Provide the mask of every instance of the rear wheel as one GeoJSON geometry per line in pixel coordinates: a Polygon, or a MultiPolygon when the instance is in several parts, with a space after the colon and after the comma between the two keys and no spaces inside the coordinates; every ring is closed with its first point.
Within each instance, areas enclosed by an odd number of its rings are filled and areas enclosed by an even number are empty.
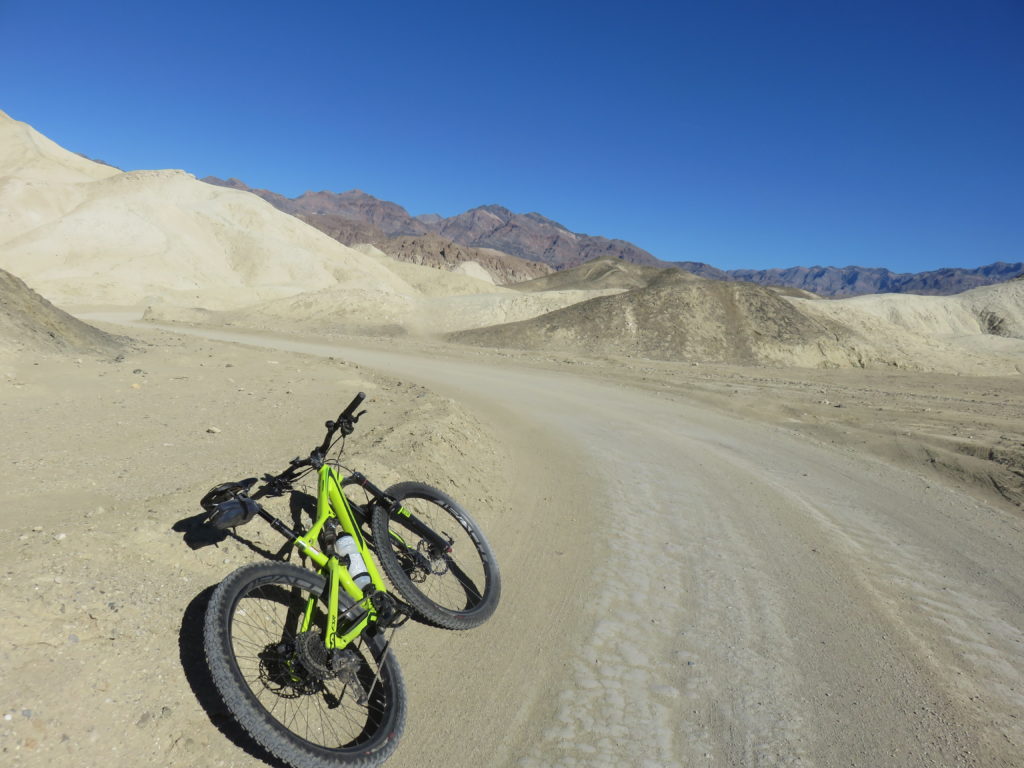
{"type": "MultiPolygon", "coordinates": [[[[327,651],[323,641],[327,617],[325,579],[306,569],[286,563],[261,563],[237,569],[216,588],[206,612],[204,646],[213,681],[225,703],[241,726],[267,750],[296,768],[326,768],[330,766],[378,766],[395,750],[405,722],[406,700],[404,685],[397,663],[380,636],[364,634],[342,651],[327,651]],[[313,623],[307,632],[300,631],[310,597],[314,600],[313,623]]],[[[344,594],[339,598],[339,611],[353,604],[344,594]]]]}
{"type": "Polygon", "coordinates": [[[371,525],[378,558],[395,589],[424,621],[450,629],[468,629],[483,623],[493,614],[499,601],[501,584],[498,566],[489,545],[478,526],[461,506],[445,493],[422,483],[404,482],[388,488],[386,494],[402,504],[403,513],[390,514],[378,504],[372,511],[371,525]]]}

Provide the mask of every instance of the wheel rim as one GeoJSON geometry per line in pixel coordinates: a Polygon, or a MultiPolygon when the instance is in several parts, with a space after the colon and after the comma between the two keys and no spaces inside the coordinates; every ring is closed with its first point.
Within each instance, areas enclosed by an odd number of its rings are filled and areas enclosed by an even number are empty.
{"type": "Polygon", "coordinates": [[[445,508],[430,499],[410,497],[401,500],[402,507],[433,531],[450,542],[450,551],[441,553],[435,545],[415,532],[403,516],[397,515],[389,521],[392,548],[400,565],[418,592],[440,608],[452,613],[463,613],[471,611],[483,602],[487,587],[488,573],[483,557],[470,530],[463,525],[457,512],[445,508]]]}
{"type": "MultiPolygon", "coordinates": [[[[317,748],[340,752],[362,751],[385,730],[391,705],[390,680],[387,666],[380,667],[375,654],[365,638],[359,638],[346,649],[337,675],[324,674],[299,645],[305,639],[305,647],[312,647],[308,637],[301,639],[299,634],[304,610],[313,593],[293,584],[263,583],[254,586],[239,597],[232,613],[230,635],[234,661],[254,700],[284,730],[317,748]]],[[[318,601],[313,625],[322,633],[327,620],[322,601],[318,601]]]]}

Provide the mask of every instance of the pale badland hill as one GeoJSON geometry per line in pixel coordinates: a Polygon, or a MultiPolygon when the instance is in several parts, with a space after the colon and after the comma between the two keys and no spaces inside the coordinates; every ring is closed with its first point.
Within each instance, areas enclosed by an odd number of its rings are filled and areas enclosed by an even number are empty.
{"type": "Polygon", "coordinates": [[[64,150],[28,126],[0,112],[0,266],[11,271],[58,304],[118,303],[133,304],[156,299],[223,309],[327,287],[346,287],[383,293],[412,292],[411,288],[387,268],[248,194],[197,182],[191,175],[175,170],[121,172],[64,150]]]}
{"type": "Polygon", "coordinates": [[[0,266],[16,272],[51,299],[62,305],[114,304],[151,306],[151,318],[214,322],[245,322],[265,328],[268,323],[311,323],[345,332],[437,332],[527,318],[582,299],[577,293],[551,294],[535,300],[496,286],[483,267],[456,263],[459,273],[397,262],[378,251],[364,253],[347,247],[246,192],[199,183],[187,173],[172,170],[123,172],[65,151],[29,127],[4,115],[0,120],[0,143],[6,150],[0,173],[0,196],[6,225],[0,240],[0,266]]]}
{"type": "Polygon", "coordinates": [[[103,353],[115,351],[123,345],[123,341],[77,319],[56,307],[27,286],[23,281],[0,268],[0,354],[7,352],[50,352],[103,353]]]}

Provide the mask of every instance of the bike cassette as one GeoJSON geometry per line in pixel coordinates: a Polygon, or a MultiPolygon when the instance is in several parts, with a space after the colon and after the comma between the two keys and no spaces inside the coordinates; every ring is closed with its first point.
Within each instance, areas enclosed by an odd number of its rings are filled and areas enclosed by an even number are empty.
{"type": "Polygon", "coordinates": [[[305,671],[313,677],[320,680],[331,679],[337,675],[330,663],[330,654],[318,629],[314,629],[309,631],[298,634],[295,639],[295,647],[298,660],[305,671]]]}

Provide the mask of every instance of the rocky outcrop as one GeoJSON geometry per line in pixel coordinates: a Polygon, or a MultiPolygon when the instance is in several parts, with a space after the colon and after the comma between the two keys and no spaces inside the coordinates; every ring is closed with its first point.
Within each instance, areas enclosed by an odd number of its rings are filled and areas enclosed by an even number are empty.
{"type": "Polygon", "coordinates": [[[409,236],[386,239],[384,243],[374,243],[384,252],[398,260],[451,271],[458,269],[461,264],[473,262],[479,264],[498,285],[511,285],[553,273],[554,269],[546,264],[519,258],[493,249],[468,247],[438,235],[430,234],[416,237],[409,236]]]}
{"type": "Polygon", "coordinates": [[[440,234],[456,242],[478,247],[492,248],[523,258],[543,262],[557,269],[573,267],[596,258],[611,257],[637,264],[652,266],[668,266],[649,253],[626,241],[571,232],[562,225],[537,213],[518,214],[498,205],[486,205],[433,224],[440,234]]]}

